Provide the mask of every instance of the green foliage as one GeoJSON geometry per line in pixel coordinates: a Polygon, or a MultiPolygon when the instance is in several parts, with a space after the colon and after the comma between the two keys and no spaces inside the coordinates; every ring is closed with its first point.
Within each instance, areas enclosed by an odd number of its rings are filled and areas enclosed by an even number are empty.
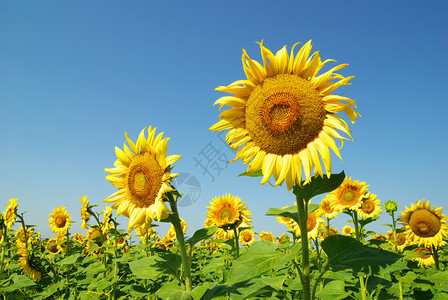
{"type": "Polygon", "coordinates": [[[309,200],[314,197],[318,195],[330,192],[334,190],[340,186],[346,177],[344,171],[340,172],[342,173],[336,174],[331,174],[329,178],[325,177],[313,177],[309,183],[305,184],[302,182],[301,186],[295,185],[293,189],[293,193],[298,197],[305,200],[309,200]]]}

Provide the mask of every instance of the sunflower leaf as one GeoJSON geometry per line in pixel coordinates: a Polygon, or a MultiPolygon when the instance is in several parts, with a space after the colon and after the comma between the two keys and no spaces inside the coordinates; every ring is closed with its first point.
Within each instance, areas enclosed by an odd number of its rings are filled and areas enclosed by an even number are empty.
{"type": "Polygon", "coordinates": [[[397,254],[377,248],[373,248],[362,244],[355,239],[350,237],[338,235],[334,235],[326,238],[321,244],[323,249],[329,258],[329,264],[332,266],[343,266],[353,268],[365,268],[369,267],[374,270],[378,270],[378,267],[392,264],[402,257],[402,255],[397,254]]]}
{"type": "Polygon", "coordinates": [[[217,226],[213,226],[215,227],[206,228],[202,228],[196,231],[195,232],[192,237],[187,240],[187,241],[190,245],[192,247],[197,243],[203,240],[210,238],[215,233],[218,228],[217,226]]]}
{"type": "Polygon", "coordinates": [[[246,171],[236,176],[239,177],[244,176],[255,177],[259,177],[263,176],[262,170],[261,169],[253,173],[248,174],[246,171]]]}
{"type": "MultiPolygon", "coordinates": [[[[298,215],[297,206],[290,206],[281,209],[279,208],[269,208],[268,212],[265,213],[265,215],[270,216],[282,217],[286,218],[290,218],[294,220],[299,224],[299,220],[298,215]]],[[[308,207],[308,213],[310,213],[314,211],[319,208],[319,205],[315,204],[309,204],[308,207]]]]}
{"type": "Polygon", "coordinates": [[[309,183],[305,184],[302,181],[302,186],[295,185],[293,189],[293,193],[297,196],[305,200],[309,200],[314,197],[318,195],[330,192],[334,190],[340,186],[346,177],[344,171],[340,172],[342,173],[336,174],[331,174],[330,178],[325,177],[313,177],[309,183]]]}

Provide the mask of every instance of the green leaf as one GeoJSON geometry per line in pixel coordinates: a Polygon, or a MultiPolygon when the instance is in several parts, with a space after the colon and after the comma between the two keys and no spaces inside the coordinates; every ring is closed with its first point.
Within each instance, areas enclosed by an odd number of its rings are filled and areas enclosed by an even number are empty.
{"type": "Polygon", "coordinates": [[[344,299],[352,294],[349,290],[349,292],[345,291],[345,285],[344,281],[339,280],[335,280],[325,284],[324,288],[316,293],[316,296],[325,299],[339,300],[344,299]]]}
{"type": "Polygon", "coordinates": [[[66,257],[57,263],[59,265],[70,265],[74,264],[81,255],[81,253],[76,253],[71,255],[67,257],[66,257]]]}
{"type": "Polygon", "coordinates": [[[171,274],[177,277],[177,272],[182,262],[180,255],[175,254],[171,253],[166,253],[156,256],[152,256],[143,258],[135,261],[131,261],[129,264],[130,269],[135,276],[141,279],[154,279],[158,278],[161,274],[171,274]]]}
{"type": "Polygon", "coordinates": [[[60,281],[59,281],[46,287],[43,292],[40,296],[45,299],[52,295],[58,291],[62,290],[64,286],[65,282],[62,280],[60,281]]]}
{"type": "MultiPolygon", "coordinates": [[[[299,225],[298,210],[297,206],[291,206],[280,209],[281,208],[269,208],[268,212],[265,213],[265,215],[269,216],[282,217],[294,219],[299,225]]],[[[314,211],[319,208],[319,205],[310,203],[309,205],[308,203],[308,213],[310,213],[314,211]]]]}
{"type": "Polygon", "coordinates": [[[187,240],[187,241],[190,245],[192,247],[197,243],[201,241],[209,238],[213,236],[213,234],[217,231],[218,227],[216,226],[208,228],[202,228],[196,231],[195,232],[192,237],[187,240]]]}
{"type": "Polygon", "coordinates": [[[158,296],[165,300],[188,300],[192,299],[192,295],[188,292],[178,285],[173,283],[168,283],[163,286],[156,292],[157,296],[158,296]]]}
{"type": "Polygon", "coordinates": [[[13,291],[27,287],[35,285],[35,282],[26,276],[24,275],[19,275],[13,278],[13,284],[7,287],[0,287],[0,290],[5,292],[9,292],[13,291]]]}
{"type": "Polygon", "coordinates": [[[358,221],[361,226],[362,227],[366,227],[364,226],[379,219],[381,217],[379,216],[374,216],[376,217],[372,217],[364,219],[359,219],[358,221]]]}
{"type": "Polygon", "coordinates": [[[291,260],[291,256],[277,250],[277,246],[271,242],[262,240],[255,243],[244,253],[237,259],[234,262],[229,271],[226,284],[231,284],[239,282],[246,281],[259,276],[268,272],[272,272],[277,267],[282,266],[291,260]]]}
{"type": "Polygon", "coordinates": [[[314,197],[318,195],[330,192],[334,190],[340,186],[346,177],[344,171],[340,172],[342,173],[336,174],[331,174],[330,178],[324,177],[325,178],[319,177],[313,177],[309,183],[305,184],[302,181],[302,186],[295,185],[293,189],[293,193],[297,196],[305,200],[309,200],[314,197]]]}
{"type": "Polygon", "coordinates": [[[392,264],[403,256],[391,252],[376,248],[374,248],[364,245],[353,238],[340,235],[334,235],[326,238],[321,244],[323,249],[328,256],[330,265],[335,266],[344,266],[352,268],[361,268],[370,267],[376,270],[380,266],[392,264]]]}
{"type": "Polygon", "coordinates": [[[246,173],[248,172],[244,172],[236,176],[239,177],[244,176],[255,177],[259,177],[263,176],[262,170],[261,169],[253,173],[249,174],[246,173]]]}

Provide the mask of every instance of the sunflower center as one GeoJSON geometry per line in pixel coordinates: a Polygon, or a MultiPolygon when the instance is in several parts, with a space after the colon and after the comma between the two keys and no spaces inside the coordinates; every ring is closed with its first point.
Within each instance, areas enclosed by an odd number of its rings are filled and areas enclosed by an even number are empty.
{"type": "Polygon", "coordinates": [[[406,235],[402,233],[399,233],[397,237],[397,245],[401,246],[402,245],[406,242],[406,235]]]}
{"type": "Polygon", "coordinates": [[[324,203],[323,205],[322,203],[322,207],[321,205],[323,211],[327,214],[330,214],[334,212],[334,208],[331,207],[330,203],[324,203]]]}
{"type": "Polygon", "coordinates": [[[430,255],[431,257],[430,250],[424,247],[422,248],[420,248],[416,250],[416,252],[419,256],[422,259],[426,259],[430,257],[430,255]],[[424,254],[419,254],[422,252],[424,252],[424,254]]]}
{"type": "Polygon", "coordinates": [[[12,209],[8,209],[10,210],[7,210],[5,217],[5,220],[8,220],[12,218],[14,214],[14,211],[12,209]]]}
{"type": "Polygon", "coordinates": [[[358,197],[359,199],[357,192],[349,188],[343,190],[339,198],[340,201],[342,205],[347,206],[351,206],[355,205],[358,201],[358,197]]]}
{"type": "Polygon", "coordinates": [[[65,226],[66,222],[66,218],[63,216],[56,216],[54,221],[57,227],[59,228],[63,228],[65,226]]]}
{"type": "Polygon", "coordinates": [[[47,246],[48,251],[52,253],[56,253],[58,252],[57,245],[53,240],[52,242],[50,242],[47,246]]]}
{"type": "Polygon", "coordinates": [[[243,235],[243,240],[246,242],[250,242],[252,239],[252,237],[250,233],[247,233],[243,235]]]}
{"type": "Polygon", "coordinates": [[[367,200],[362,203],[362,211],[367,214],[371,214],[374,211],[375,207],[375,206],[372,200],[367,200]]]}
{"type": "Polygon", "coordinates": [[[440,219],[430,211],[422,209],[413,212],[409,220],[409,225],[412,230],[417,236],[422,237],[432,237],[436,235],[440,231],[441,225],[440,219]]]}
{"type": "Polygon", "coordinates": [[[153,204],[154,204],[162,184],[163,171],[154,157],[149,153],[144,153],[134,157],[127,173],[126,180],[127,190],[130,201],[136,206],[140,208],[144,207],[148,207],[153,204]]]}
{"type": "Polygon", "coordinates": [[[314,87],[308,80],[299,77],[295,75],[285,74],[280,74],[272,78],[268,78],[255,88],[250,95],[246,105],[246,128],[252,140],[263,150],[269,153],[273,153],[278,155],[295,154],[306,148],[307,144],[317,138],[323,127],[326,114],[325,108],[318,91],[314,87]]]}
{"type": "Polygon", "coordinates": [[[218,212],[219,220],[221,221],[222,225],[227,225],[231,224],[235,222],[236,213],[234,209],[230,206],[225,206],[218,212]]]}

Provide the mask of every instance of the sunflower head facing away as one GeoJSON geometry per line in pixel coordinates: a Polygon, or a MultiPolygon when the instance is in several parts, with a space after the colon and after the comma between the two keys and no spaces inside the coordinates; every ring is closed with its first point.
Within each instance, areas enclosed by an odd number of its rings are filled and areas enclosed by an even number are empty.
{"type": "Polygon", "coordinates": [[[115,151],[118,158],[114,164],[115,168],[105,169],[106,172],[112,174],[105,177],[119,190],[108,197],[103,201],[109,203],[113,203],[112,208],[117,210],[117,215],[123,215],[129,218],[128,231],[143,224],[150,224],[153,219],[159,221],[167,217],[170,210],[165,203],[166,193],[175,190],[170,186],[171,179],[179,175],[171,172],[171,165],[177,161],[181,156],[179,155],[173,155],[167,156],[167,143],[170,138],[163,138],[163,132],[155,136],[156,128],[148,127],[148,138],[145,137],[145,128],[141,131],[136,143],[135,143],[125,134],[128,145],[125,143],[122,150],[116,147],[115,151]]]}
{"type": "Polygon", "coordinates": [[[208,208],[208,211],[206,214],[207,218],[210,219],[210,223],[218,226],[224,228],[229,228],[233,226],[239,226],[242,222],[248,223],[253,220],[249,217],[252,214],[246,206],[246,202],[242,203],[240,198],[238,196],[234,196],[230,194],[226,194],[220,197],[216,197],[210,202],[211,206],[206,208],[208,208]]]}
{"type": "Polygon", "coordinates": [[[68,214],[65,208],[66,207],[60,207],[53,209],[52,213],[50,214],[49,223],[50,229],[56,234],[62,234],[66,233],[70,226],[71,222],[70,214],[68,214]]]}
{"type": "Polygon", "coordinates": [[[3,214],[3,218],[7,228],[9,230],[15,222],[18,204],[17,200],[18,199],[12,198],[8,201],[10,202],[9,205],[6,205],[5,203],[6,209],[5,213],[4,211],[3,214]]]}
{"type": "Polygon", "coordinates": [[[233,162],[241,158],[244,164],[249,164],[247,173],[250,174],[261,169],[263,174],[262,185],[274,174],[275,185],[280,185],[286,180],[288,190],[291,190],[294,184],[301,184],[303,167],[305,183],[311,180],[313,168],[315,174],[323,176],[323,169],[330,177],[331,169],[330,148],[340,157],[339,151],[334,139],[345,139],[336,129],[351,138],[347,123],[335,114],[344,112],[354,123],[359,114],[353,109],[356,105],[352,99],[331,93],[340,86],[348,85],[353,76],[345,77],[334,72],[348,66],[344,64],[336,66],[324,73],[317,75],[321,69],[330,60],[322,61],[318,51],[310,55],[312,47],[310,40],[294,55],[294,49],[297,44],[293,46],[289,56],[285,46],[274,55],[271,51],[263,46],[263,42],[259,43],[263,64],[251,59],[244,49],[242,57],[243,67],[247,79],[239,80],[227,86],[219,86],[216,90],[233,94],[219,98],[214,104],[219,104],[221,109],[225,104],[231,108],[220,113],[218,122],[209,129],[215,131],[230,129],[226,137],[227,142],[237,153],[233,162]]]}
{"type": "Polygon", "coordinates": [[[82,224],[81,225],[81,229],[85,230],[88,229],[88,222],[90,218],[91,215],[90,214],[88,211],[89,205],[89,200],[87,200],[87,196],[82,196],[82,197],[78,199],[82,202],[81,213],[82,224]]]}
{"type": "Polygon", "coordinates": [[[400,219],[406,230],[405,234],[409,234],[410,238],[419,244],[428,247],[431,245],[438,246],[443,239],[443,236],[448,234],[447,217],[442,214],[443,207],[436,208],[431,208],[429,201],[424,200],[416,201],[416,204],[411,204],[411,208],[406,207],[406,211],[402,212],[400,219]]]}

